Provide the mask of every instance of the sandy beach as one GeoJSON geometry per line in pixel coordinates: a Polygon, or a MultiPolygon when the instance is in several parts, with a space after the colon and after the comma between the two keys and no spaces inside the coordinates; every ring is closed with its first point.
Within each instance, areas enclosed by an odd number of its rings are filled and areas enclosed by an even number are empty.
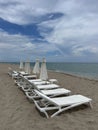
{"type": "Polygon", "coordinates": [[[69,111],[64,112],[58,116],[51,118],[48,119],[40,115],[38,111],[36,109],[34,103],[29,102],[28,100],[22,91],[15,85],[13,80],[12,78],[8,76],[7,71],[8,73],[8,67],[12,67],[14,70],[17,69],[17,65],[4,64],[0,64],[0,130],[41,130],[39,129],[46,130],[98,130],[98,81],[94,80],[91,80],[83,78],[73,76],[61,73],[53,72],[48,71],[49,77],[50,78],[56,78],[61,86],[72,91],[72,94],[81,94],[90,98],[92,98],[93,110],[89,107],[82,107],[82,106],[76,109],[73,109],[69,111]]]}

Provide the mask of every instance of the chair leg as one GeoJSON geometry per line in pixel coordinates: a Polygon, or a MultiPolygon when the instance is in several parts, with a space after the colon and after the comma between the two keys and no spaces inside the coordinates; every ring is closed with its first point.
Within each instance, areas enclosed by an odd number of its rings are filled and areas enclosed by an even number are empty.
{"type": "Polygon", "coordinates": [[[91,102],[89,102],[89,105],[92,110],[93,106],[91,102]]]}
{"type": "MultiPolygon", "coordinates": [[[[75,107],[86,103],[84,102],[80,102],[82,103],[77,103],[64,108],[59,109],[59,110],[52,115],[51,114],[51,118],[57,115],[62,112],[75,107]]],[[[88,103],[91,105],[89,101],[88,103]]]]}

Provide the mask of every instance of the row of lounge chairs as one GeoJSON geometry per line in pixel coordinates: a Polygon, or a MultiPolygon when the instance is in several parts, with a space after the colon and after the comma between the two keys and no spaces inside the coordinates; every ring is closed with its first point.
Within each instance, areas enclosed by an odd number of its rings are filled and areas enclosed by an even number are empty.
{"type": "Polygon", "coordinates": [[[62,112],[75,107],[82,105],[90,105],[88,106],[92,107],[91,101],[93,100],[89,98],[82,95],[71,95],[71,91],[67,89],[63,88],[59,86],[57,80],[55,79],[47,80],[45,81],[41,79],[37,79],[37,76],[35,75],[30,75],[24,72],[16,72],[15,70],[15,76],[13,70],[12,76],[15,80],[15,82],[18,86],[25,94],[27,98],[31,101],[33,101],[36,107],[40,112],[44,113],[47,118],[56,116],[57,115],[62,112]],[[49,112],[50,110],[52,113],[51,115],[49,112]]]}

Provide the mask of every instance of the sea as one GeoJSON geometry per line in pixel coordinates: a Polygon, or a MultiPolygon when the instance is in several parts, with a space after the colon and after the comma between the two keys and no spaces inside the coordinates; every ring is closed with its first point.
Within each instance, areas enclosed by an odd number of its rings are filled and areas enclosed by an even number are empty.
{"type": "Polygon", "coordinates": [[[60,72],[68,74],[73,75],[80,77],[84,77],[90,79],[94,79],[98,80],[98,63],[64,63],[60,62],[62,63],[47,63],[47,67],[49,70],[53,70],[57,72],[60,72]]]}
{"type": "MultiPolygon", "coordinates": [[[[71,63],[61,62],[47,62],[46,65],[48,70],[50,70],[54,71],[68,74],[80,77],[85,77],[85,78],[98,80],[98,63],[73,63],[69,62],[71,63]]],[[[15,63],[11,62],[9,63],[12,64],[20,64],[17,62],[13,62],[15,63]]],[[[35,63],[31,63],[31,64],[32,69],[35,63]]]]}

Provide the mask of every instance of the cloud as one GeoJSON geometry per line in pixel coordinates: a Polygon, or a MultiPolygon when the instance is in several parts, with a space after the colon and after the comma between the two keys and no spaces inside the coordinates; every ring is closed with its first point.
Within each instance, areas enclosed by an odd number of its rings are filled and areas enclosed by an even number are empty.
{"type": "Polygon", "coordinates": [[[18,34],[14,35],[11,35],[6,32],[5,33],[2,29],[0,32],[0,50],[1,60],[0,58],[1,62],[2,60],[9,61],[14,61],[18,60],[17,61],[21,59],[25,60],[29,58],[29,59],[34,60],[37,58],[35,57],[42,57],[50,55],[52,53],[53,55],[53,52],[57,52],[58,55],[59,52],[57,48],[56,48],[54,44],[52,44],[44,42],[38,42],[38,44],[36,40],[32,38],[30,39],[29,37],[18,34]]]}
{"type": "Polygon", "coordinates": [[[37,22],[41,19],[41,15],[43,18],[43,15],[50,13],[54,11],[53,8],[54,10],[56,0],[51,1],[53,0],[48,1],[44,0],[38,0],[34,1],[30,0],[26,1],[24,0],[18,1],[20,0],[15,0],[14,2],[11,0],[6,0],[6,2],[4,1],[0,1],[0,14],[1,18],[2,18],[10,22],[15,23],[21,25],[35,23],[37,22]]]}
{"type": "Polygon", "coordinates": [[[20,24],[20,25],[34,23],[39,22],[42,17],[47,14],[51,14],[49,17],[53,15],[51,13],[55,13],[58,12],[67,15],[70,19],[70,17],[83,16],[86,14],[96,14],[98,13],[98,9],[97,7],[98,3],[97,0],[93,0],[93,3],[92,0],[74,0],[48,0],[50,1],[42,0],[35,0],[37,1],[27,0],[29,1],[24,0],[18,1],[20,0],[7,0],[5,1],[1,0],[0,3],[0,14],[1,18],[2,18],[9,21],[10,22],[20,24]]]}
{"type": "MultiPolygon", "coordinates": [[[[49,21],[43,22],[40,24],[39,23],[39,28],[41,28],[41,32],[40,32],[43,37],[45,37],[46,41],[50,42],[51,43],[55,44],[55,46],[63,53],[61,54],[70,58],[78,57],[85,58],[90,55],[92,60],[94,56],[98,55],[98,49],[95,48],[97,48],[98,34],[98,17],[97,13],[91,13],[92,9],[89,7],[91,9],[89,13],[89,9],[86,13],[82,12],[81,11],[82,15],[79,15],[78,12],[78,10],[80,11],[78,7],[76,7],[77,4],[75,2],[72,6],[72,11],[71,10],[71,7],[66,14],[70,13],[69,14],[70,15],[65,15],[59,19],[53,21],[49,21]],[[45,29],[48,30],[48,28],[51,28],[52,32],[51,30],[50,32],[45,34],[45,29]],[[74,11],[73,8],[75,8],[76,9],[74,11]],[[70,14],[71,11],[73,13],[71,14],[70,14]],[[73,15],[74,13],[76,14],[74,15],[73,15]],[[74,6],[75,4],[75,7],[74,6]]],[[[81,3],[80,1],[80,5],[84,5],[85,7],[85,3],[81,3]]],[[[65,7],[66,11],[68,10],[65,7]]],[[[69,3],[73,1],[68,2],[69,3]]],[[[97,57],[96,58],[97,60],[97,57]]]]}
{"type": "MultiPolygon", "coordinates": [[[[97,42],[98,40],[98,7],[98,1],[96,0],[63,0],[48,0],[50,1],[42,0],[34,0],[36,1],[28,0],[29,1],[24,0],[18,1],[20,0],[5,0],[7,1],[1,0],[0,3],[0,17],[5,20],[20,26],[20,28],[23,27],[24,29],[27,25],[27,27],[32,27],[28,25],[32,25],[35,24],[36,26],[36,31],[38,31],[39,36],[35,37],[34,33],[30,33],[27,37],[27,34],[19,33],[14,34],[12,33],[6,32],[6,30],[0,29],[0,49],[2,53],[2,58],[4,54],[5,53],[1,50],[6,50],[7,53],[9,53],[11,58],[14,53],[13,57],[14,57],[16,53],[17,60],[19,56],[27,58],[28,57],[32,58],[37,56],[41,57],[42,56],[47,56],[47,58],[51,59],[60,60],[60,58],[63,60],[68,60],[72,61],[81,59],[82,60],[86,60],[90,55],[90,60],[96,59],[97,62],[98,48],[97,42]],[[12,51],[10,53],[10,47],[12,51]],[[30,38],[29,36],[31,34],[30,38]]],[[[35,32],[35,30],[32,30],[32,32],[35,32]]]]}

